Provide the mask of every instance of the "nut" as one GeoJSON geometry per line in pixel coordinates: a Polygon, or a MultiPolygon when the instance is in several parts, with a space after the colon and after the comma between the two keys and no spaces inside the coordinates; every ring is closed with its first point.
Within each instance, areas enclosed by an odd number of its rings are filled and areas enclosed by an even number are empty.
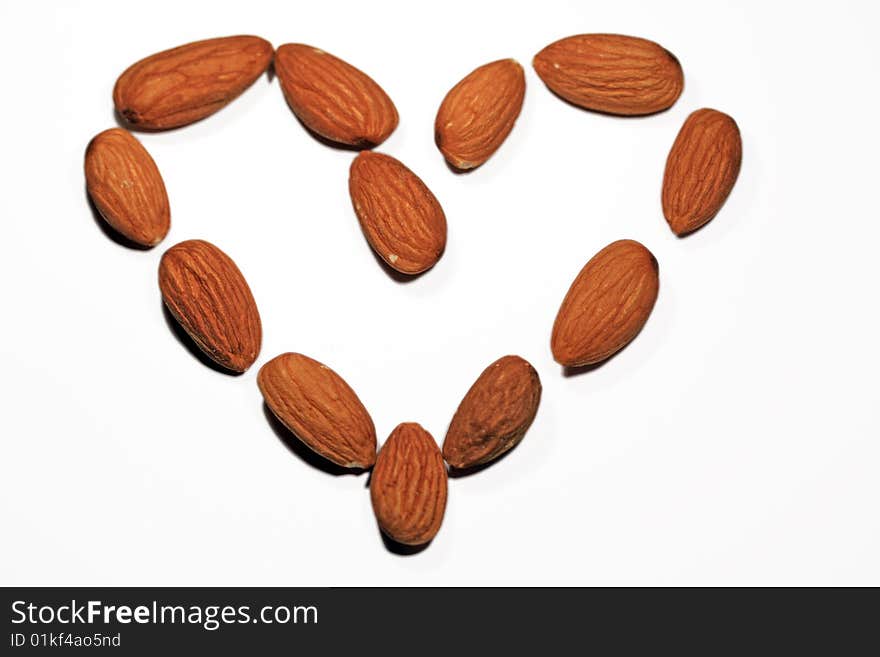
{"type": "Polygon", "coordinates": [[[662,195],[663,212],[670,227],[676,235],[682,236],[699,228],[712,219],[724,203],[735,183],[740,169],[742,154],[742,143],[737,123],[729,116],[716,110],[704,108],[693,112],[685,121],[672,147],[667,160],[664,177],[662,195]]]}
{"type": "Polygon", "coordinates": [[[656,43],[641,38],[611,34],[583,34],[562,39],[547,46],[534,57],[533,66],[538,75],[553,92],[565,100],[582,108],[619,115],[644,115],[661,111],[673,105],[683,90],[683,72],[676,57],[656,43]]]}
{"type": "Polygon", "coordinates": [[[504,59],[478,67],[453,87],[446,95],[439,109],[435,122],[435,142],[449,164],[457,169],[466,170],[480,166],[499,148],[512,129],[522,107],[525,91],[525,78],[523,70],[519,63],[512,59],[504,59]]]}
{"type": "Polygon", "coordinates": [[[447,497],[447,473],[441,454],[433,437],[417,423],[404,423],[397,426],[381,448],[370,480],[370,491],[373,508],[381,530],[394,541],[406,545],[422,545],[432,540],[439,530],[443,519],[447,497]]]}
{"type": "Polygon", "coordinates": [[[409,275],[420,273],[434,266],[445,249],[447,230],[445,215],[437,199],[419,177],[392,156],[363,150],[354,160],[350,168],[349,189],[353,205],[366,239],[379,256],[393,269],[409,275]]]}
{"type": "Polygon", "coordinates": [[[237,372],[245,372],[257,358],[261,344],[261,323],[257,307],[248,285],[235,263],[222,250],[203,240],[188,240],[175,245],[163,254],[159,269],[159,284],[164,302],[173,316],[205,354],[222,367],[237,372]]]}
{"type": "Polygon", "coordinates": [[[264,364],[258,373],[257,382],[266,403],[277,418],[308,447],[321,456],[340,466],[348,468],[370,468],[375,462],[377,441],[373,421],[357,395],[339,375],[324,364],[298,353],[284,353],[264,364]]]}
{"type": "Polygon", "coordinates": [[[442,448],[443,457],[452,468],[465,469],[488,463],[514,447],[521,441],[536,415],[540,400],[542,388],[538,374],[529,362],[518,356],[510,355],[499,359],[487,367],[468,391],[459,406],[452,420],[442,448]]]}
{"type": "Polygon", "coordinates": [[[170,227],[170,214],[169,203],[163,179],[153,159],[139,141],[128,132],[117,127],[100,133],[90,141],[85,158],[85,173],[87,190],[98,211],[111,227],[128,240],[144,247],[153,247],[165,237],[170,227]]]}
{"type": "Polygon", "coordinates": [[[133,64],[119,76],[113,92],[113,100],[119,114],[131,124],[145,129],[160,130],[184,126],[211,115],[229,103],[255,82],[271,63],[273,49],[270,43],[256,36],[232,36],[194,42],[152,55],[133,64]]]}
{"type": "Polygon", "coordinates": [[[381,87],[366,74],[342,60],[317,48],[302,44],[286,44],[279,47],[275,54],[275,69],[286,101],[295,114],[309,130],[333,142],[360,148],[370,148],[383,142],[398,125],[398,113],[392,101],[381,87]]]}
{"type": "Polygon", "coordinates": [[[585,265],[572,284],[559,309],[552,331],[551,346],[554,359],[564,366],[575,367],[597,363],[609,357],[630,342],[641,330],[652,310],[659,290],[658,264],[651,252],[637,241],[621,240],[610,244],[600,251],[585,265]]]}

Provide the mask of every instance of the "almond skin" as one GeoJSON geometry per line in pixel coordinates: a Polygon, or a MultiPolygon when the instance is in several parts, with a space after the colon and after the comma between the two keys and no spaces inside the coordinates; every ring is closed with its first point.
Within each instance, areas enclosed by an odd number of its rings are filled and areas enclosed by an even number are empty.
{"type": "Polygon", "coordinates": [[[734,186],[740,170],[742,154],[742,143],[738,126],[730,116],[713,109],[704,108],[694,112],[686,119],[670,151],[666,165],[662,193],[662,206],[665,217],[672,231],[679,237],[689,233],[710,221],[720,209],[734,186]]]}
{"type": "Polygon", "coordinates": [[[377,441],[373,421],[357,395],[339,375],[324,364],[298,353],[286,353],[276,357],[261,367],[256,381],[267,405],[283,424],[314,452],[340,466],[347,468],[369,468],[375,463],[377,441]]]}
{"type": "Polygon", "coordinates": [[[418,274],[434,266],[445,249],[447,230],[445,215],[437,199],[419,177],[392,156],[363,150],[354,160],[350,168],[349,189],[354,208],[366,238],[374,250],[390,267],[404,274],[418,274]]]}
{"type": "Polygon", "coordinates": [[[273,50],[270,43],[256,36],[231,36],[194,42],[161,52],[142,59],[125,70],[117,80],[113,93],[113,100],[119,114],[131,124],[143,129],[162,130],[183,126],[209,116],[236,98],[265,72],[271,62],[273,50]]]}
{"type": "Polygon", "coordinates": [[[538,53],[533,60],[534,69],[550,90],[567,101],[585,109],[620,115],[644,115],[658,112],[671,107],[682,93],[684,81],[682,69],[676,57],[656,43],[641,38],[610,34],[583,34],[562,39],[551,44],[538,53]]]}
{"type": "Polygon", "coordinates": [[[553,326],[551,346],[554,359],[563,366],[576,367],[600,362],[621,349],[637,335],[647,320],[655,303],[659,288],[658,264],[651,252],[637,241],[621,240],[610,244],[600,251],[586,264],[572,284],[562,303],[553,326]]]}
{"type": "Polygon", "coordinates": [[[435,142],[449,164],[457,169],[466,170],[480,166],[499,148],[512,129],[522,107],[525,91],[525,77],[521,65],[513,59],[504,59],[478,67],[452,88],[445,97],[439,109],[435,122],[435,142]]]}
{"type": "Polygon", "coordinates": [[[490,462],[514,447],[521,441],[536,415],[540,400],[542,387],[537,373],[530,363],[518,356],[508,354],[487,367],[465,395],[452,420],[443,445],[443,458],[455,469],[467,469],[490,462]]]}
{"type": "Polygon", "coordinates": [[[275,54],[275,68],[285,99],[294,113],[307,128],[330,141],[358,148],[370,148],[384,142],[398,125],[398,113],[392,101],[382,88],[366,74],[342,60],[317,48],[302,44],[286,44],[279,47],[275,54]]]}
{"type": "Polygon", "coordinates": [[[175,245],[163,254],[159,269],[159,284],[164,302],[173,316],[205,354],[222,367],[235,372],[245,372],[257,358],[261,344],[261,321],[255,301],[245,280],[235,263],[219,248],[203,240],[188,240],[175,245]]]}
{"type": "Polygon", "coordinates": [[[439,448],[431,435],[417,423],[403,423],[396,427],[380,450],[370,480],[370,489],[372,504],[380,529],[393,540],[404,545],[423,545],[434,538],[442,523],[447,497],[447,472],[439,448]]]}
{"type": "Polygon", "coordinates": [[[118,127],[100,133],[93,138],[87,147],[84,166],[87,190],[97,209],[110,226],[127,239],[143,247],[155,246],[165,237],[170,227],[170,214],[169,203],[163,179],[153,159],[139,141],[128,132],[118,127]]]}

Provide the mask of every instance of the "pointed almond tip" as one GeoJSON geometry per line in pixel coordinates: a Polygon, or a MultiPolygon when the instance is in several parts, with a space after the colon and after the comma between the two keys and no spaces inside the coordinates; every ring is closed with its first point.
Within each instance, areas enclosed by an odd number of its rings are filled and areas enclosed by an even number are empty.
{"type": "Polygon", "coordinates": [[[243,373],[249,370],[256,360],[259,354],[254,354],[254,355],[245,356],[238,358],[230,365],[229,369],[238,373],[243,373]]]}

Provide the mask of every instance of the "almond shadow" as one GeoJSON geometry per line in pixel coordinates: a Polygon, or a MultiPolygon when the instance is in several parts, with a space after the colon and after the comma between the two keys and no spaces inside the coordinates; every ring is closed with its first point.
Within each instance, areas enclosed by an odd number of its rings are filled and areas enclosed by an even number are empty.
{"type": "Polygon", "coordinates": [[[304,443],[277,418],[264,401],[263,406],[263,413],[270,427],[278,439],[292,453],[309,466],[333,476],[354,475],[359,475],[366,470],[362,468],[345,468],[323,457],[312,450],[304,443]]]}
{"type": "Polygon", "coordinates": [[[207,367],[217,372],[233,377],[241,376],[244,372],[238,372],[226,368],[212,360],[208,355],[203,352],[185,330],[174,317],[163,301],[161,301],[163,316],[167,325],[179,343],[184,346],[191,355],[207,367]]]}
{"type": "Polygon", "coordinates": [[[431,543],[431,541],[418,545],[409,545],[400,543],[391,538],[379,529],[378,530],[384,546],[390,553],[400,556],[412,556],[420,553],[426,549],[431,543]]]}

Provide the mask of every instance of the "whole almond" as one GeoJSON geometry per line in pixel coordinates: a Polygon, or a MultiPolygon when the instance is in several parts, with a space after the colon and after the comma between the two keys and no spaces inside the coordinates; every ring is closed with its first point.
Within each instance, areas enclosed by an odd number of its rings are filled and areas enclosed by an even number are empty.
{"type": "Polygon", "coordinates": [[[535,417],[541,397],[541,385],[538,374],[529,362],[518,356],[510,355],[501,358],[487,367],[471,387],[460,404],[452,420],[442,448],[443,457],[453,468],[464,469],[488,463],[514,447],[521,441],[535,417]]]}
{"type": "Polygon", "coordinates": [[[114,103],[119,114],[131,124],[145,129],[158,130],[173,128],[189,124],[212,114],[236,98],[265,72],[271,62],[273,50],[270,43],[256,36],[231,36],[194,42],[151,55],[137,62],[124,71],[118,79],[113,92],[114,103]]]}
{"type": "Polygon", "coordinates": [[[284,353],[264,364],[258,373],[257,382],[266,403],[277,418],[308,447],[321,456],[340,466],[348,468],[369,468],[374,464],[376,457],[376,433],[371,417],[356,394],[338,374],[324,364],[298,353],[284,353]]]}
{"type": "Polygon", "coordinates": [[[663,212],[670,227],[676,235],[682,236],[695,230],[710,221],[721,208],[732,189],[739,174],[742,155],[742,145],[740,133],[736,122],[729,116],[713,109],[704,108],[694,112],[686,119],[670,151],[666,165],[662,193],[663,212]]]}
{"type": "Polygon", "coordinates": [[[342,60],[317,48],[302,44],[286,44],[279,47],[275,54],[275,70],[288,105],[307,128],[330,141],[359,148],[370,148],[383,142],[398,125],[398,113],[392,101],[382,88],[366,74],[342,60]]]}
{"type": "Polygon", "coordinates": [[[439,109],[435,122],[435,142],[449,164],[458,169],[465,170],[480,166],[499,148],[512,129],[522,107],[525,91],[525,78],[523,70],[519,63],[512,59],[504,59],[478,67],[452,88],[445,97],[439,109]]]}
{"type": "Polygon", "coordinates": [[[159,269],[159,283],[164,302],[173,316],[202,351],[215,362],[225,368],[237,372],[245,372],[257,358],[261,344],[261,323],[257,307],[247,283],[232,259],[214,245],[202,240],[188,240],[175,245],[163,254],[159,269]]]}
{"type": "Polygon", "coordinates": [[[363,150],[354,160],[350,168],[349,189],[353,205],[366,239],[379,256],[391,267],[399,272],[412,275],[425,271],[434,265],[443,253],[446,244],[447,226],[444,213],[438,201],[422,180],[399,161],[388,155],[363,150]]]}
{"type": "Polygon", "coordinates": [[[538,75],[553,92],[567,101],[583,108],[618,115],[644,115],[661,111],[673,105],[683,90],[683,72],[676,57],[656,43],[641,38],[611,34],[583,34],[562,39],[551,44],[538,53],[532,62],[538,75]]]}
{"type": "Polygon", "coordinates": [[[381,530],[394,541],[406,545],[422,545],[433,539],[441,526],[447,499],[447,473],[442,456],[433,437],[417,423],[403,423],[396,427],[380,450],[370,480],[370,490],[373,509],[381,530]]]}
{"type": "Polygon", "coordinates": [[[100,133],[93,138],[87,147],[84,166],[87,190],[97,209],[110,226],[127,239],[141,246],[151,247],[159,243],[166,235],[170,227],[170,208],[164,182],[154,161],[142,144],[128,132],[119,128],[113,128],[100,133]]]}
{"type": "Polygon", "coordinates": [[[658,264],[651,252],[637,241],[621,240],[610,244],[597,253],[583,268],[572,284],[562,303],[553,326],[551,346],[555,360],[564,366],[575,367],[596,363],[606,359],[630,342],[641,330],[652,310],[659,290],[658,264]]]}

